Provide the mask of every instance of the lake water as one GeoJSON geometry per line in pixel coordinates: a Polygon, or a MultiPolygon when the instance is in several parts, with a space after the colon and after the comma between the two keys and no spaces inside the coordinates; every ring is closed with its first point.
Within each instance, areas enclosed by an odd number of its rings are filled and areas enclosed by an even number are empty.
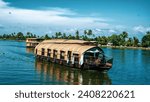
{"type": "Polygon", "coordinates": [[[48,85],[46,84],[55,85],[71,85],[104,85],[141,85],[150,85],[150,51],[143,50],[125,49],[119,49],[103,48],[103,49],[107,55],[111,56],[114,58],[113,67],[107,73],[105,72],[101,72],[93,70],[81,70],[67,67],[58,65],[56,64],[37,61],[33,53],[33,50],[25,47],[25,42],[10,41],[4,40],[0,40],[0,84],[15,85],[48,85]]]}

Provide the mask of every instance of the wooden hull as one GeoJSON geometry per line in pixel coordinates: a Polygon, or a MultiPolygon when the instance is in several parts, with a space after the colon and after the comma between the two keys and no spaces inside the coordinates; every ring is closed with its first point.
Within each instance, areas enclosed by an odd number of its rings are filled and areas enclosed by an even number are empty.
{"type": "Polygon", "coordinates": [[[111,69],[111,67],[106,65],[105,63],[105,65],[101,65],[89,64],[84,64],[83,62],[83,65],[81,65],[78,63],[71,64],[73,63],[71,62],[67,63],[67,61],[65,60],[51,58],[49,57],[36,55],[36,59],[41,61],[45,61],[54,63],[66,66],[74,68],[76,68],[84,70],[93,70],[106,71],[104,70],[109,71],[107,70],[111,69]]]}

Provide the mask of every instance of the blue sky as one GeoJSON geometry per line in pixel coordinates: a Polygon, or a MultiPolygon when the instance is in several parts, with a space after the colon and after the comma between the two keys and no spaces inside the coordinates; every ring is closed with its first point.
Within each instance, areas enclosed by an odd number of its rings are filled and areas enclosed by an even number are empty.
{"type": "Polygon", "coordinates": [[[129,34],[129,36],[135,36],[142,37],[145,32],[150,31],[150,9],[149,11],[150,0],[0,0],[0,34],[7,33],[18,32],[20,31],[25,33],[29,31],[30,32],[40,35],[48,34],[51,35],[55,33],[57,31],[59,31],[67,33],[73,33],[77,30],[79,30],[82,34],[84,29],[92,29],[96,36],[97,35],[104,35],[108,36],[114,33],[120,33],[123,31],[127,31],[129,34]]]}

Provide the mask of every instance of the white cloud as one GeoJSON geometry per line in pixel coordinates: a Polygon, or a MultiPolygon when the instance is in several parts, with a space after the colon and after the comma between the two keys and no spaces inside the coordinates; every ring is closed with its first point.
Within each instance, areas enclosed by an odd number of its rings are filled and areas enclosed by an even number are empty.
{"type": "Polygon", "coordinates": [[[63,32],[72,33],[74,33],[79,29],[75,28],[71,28],[69,29],[64,29],[63,32]]]}
{"type": "Polygon", "coordinates": [[[51,10],[49,11],[57,11],[57,13],[55,14],[60,15],[72,15],[72,16],[77,14],[78,13],[74,12],[68,8],[64,8],[54,7],[52,8],[48,7],[44,7],[40,9],[46,11],[47,11],[51,10]]]}
{"type": "Polygon", "coordinates": [[[67,8],[47,8],[39,10],[22,9],[13,7],[9,7],[7,3],[1,0],[0,1],[0,13],[1,11],[0,18],[0,22],[4,24],[13,25],[18,26],[16,25],[20,26],[20,24],[25,25],[23,26],[29,25],[36,26],[34,25],[48,26],[52,28],[53,27],[58,27],[62,28],[66,27],[75,28],[93,28],[98,26],[102,28],[104,27],[108,27],[110,25],[105,21],[107,21],[106,19],[98,17],[79,17],[78,14],[71,10],[67,8]],[[5,7],[5,8],[2,7],[6,6],[5,7]],[[104,22],[101,22],[102,21],[104,22]]]}
{"type": "Polygon", "coordinates": [[[148,27],[147,29],[146,27],[146,31],[150,31],[150,27],[148,27]]]}
{"type": "Polygon", "coordinates": [[[109,29],[108,32],[111,33],[117,33],[117,31],[112,29],[109,29]]]}
{"type": "Polygon", "coordinates": [[[150,31],[150,27],[145,27],[141,25],[137,26],[136,25],[133,29],[135,32],[144,33],[148,31],[150,31]]]}
{"type": "Polygon", "coordinates": [[[99,32],[103,31],[101,29],[97,28],[96,27],[95,31],[99,32]]]}
{"type": "Polygon", "coordinates": [[[4,8],[8,6],[10,4],[7,2],[2,1],[4,0],[0,0],[0,8],[4,8]]]}

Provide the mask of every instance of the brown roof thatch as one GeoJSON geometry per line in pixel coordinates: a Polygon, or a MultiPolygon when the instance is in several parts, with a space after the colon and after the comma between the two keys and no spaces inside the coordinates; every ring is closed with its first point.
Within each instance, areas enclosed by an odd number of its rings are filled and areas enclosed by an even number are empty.
{"type": "Polygon", "coordinates": [[[39,52],[36,53],[39,55],[41,55],[42,48],[46,49],[45,50],[45,53],[47,53],[47,49],[51,49],[51,51],[53,50],[57,50],[59,54],[60,52],[61,51],[65,51],[67,54],[67,51],[72,51],[72,53],[78,54],[80,55],[84,53],[86,51],[97,46],[91,45],[91,42],[87,41],[79,40],[72,40],[60,39],[56,39],[54,40],[45,40],[39,44],[37,45],[35,49],[39,52]]]}

